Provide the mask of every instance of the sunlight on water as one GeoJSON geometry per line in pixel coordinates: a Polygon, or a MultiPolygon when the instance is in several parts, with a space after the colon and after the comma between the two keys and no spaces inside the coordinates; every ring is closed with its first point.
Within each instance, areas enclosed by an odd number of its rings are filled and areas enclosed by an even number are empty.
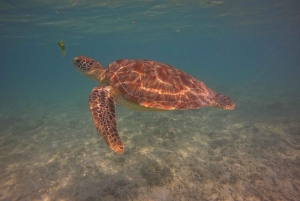
{"type": "Polygon", "coordinates": [[[226,1],[159,1],[161,2],[147,0],[142,1],[107,1],[21,1],[14,0],[9,3],[6,1],[0,1],[0,6],[2,9],[2,14],[0,19],[1,25],[1,40],[8,38],[35,38],[45,42],[50,42],[53,36],[57,37],[63,33],[65,37],[74,39],[113,34],[121,32],[128,36],[132,34],[142,41],[148,40],[152,40],[157,37],[170,38],[177,34],[181,34],[187,36],[193,34],[209,35],[214,34],[223,34],[229,31],[245,32],[254,29],[256,25],[267,25],[268,28],[263,30],[270,32],[275,30],[267,24],[274,21],[283,20],[291,20],[300,17],[297,13],[297,9],[290,6],[296,1],[292,0],[275,2],[271,4],[260,1],[254,1],[251,3],[237,3],[226,1]],[[149,30],[152,36],[143,37],[149,30]]]}

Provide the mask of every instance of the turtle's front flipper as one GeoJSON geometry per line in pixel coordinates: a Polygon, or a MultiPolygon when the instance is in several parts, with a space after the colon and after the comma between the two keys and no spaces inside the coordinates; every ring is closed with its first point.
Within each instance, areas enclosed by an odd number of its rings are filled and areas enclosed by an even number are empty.
{"type": "Polygon", "coordinates": [[[109,147],[116,152],[120,154],[124,153],[124,148],[123,144],[120,139],[117,130],[117,126],[115,114],[115,103],[112,97],[109,92],[111,90],[111,86],[101,87],[103,86],[98,86],[92,89],[90,94],[89,101],[90,110],[95,126],[97,130],[101,135],[109,147]]]}

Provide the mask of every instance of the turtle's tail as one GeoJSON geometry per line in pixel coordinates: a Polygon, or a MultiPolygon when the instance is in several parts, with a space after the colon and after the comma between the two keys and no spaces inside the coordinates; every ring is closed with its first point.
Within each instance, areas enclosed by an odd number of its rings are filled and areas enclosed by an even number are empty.
{"type": "Polygon", "coordinates": [[[221,108],[227,110],[233,110],[235,106],[235,103],[231,101],[232,100],[228,97],[220,94],[217,94],[213,99],[211,103],[211,106],[214,107],[221,108]]]}

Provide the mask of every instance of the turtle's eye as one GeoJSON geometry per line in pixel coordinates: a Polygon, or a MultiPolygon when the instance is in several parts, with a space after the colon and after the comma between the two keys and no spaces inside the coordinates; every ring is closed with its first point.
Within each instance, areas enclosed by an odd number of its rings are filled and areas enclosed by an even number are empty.
{"type": "Polygon", "coordinates": [[[76,63],[80,63],[80,59],[76,59],[76,61],[75,59],[76,63]]]}

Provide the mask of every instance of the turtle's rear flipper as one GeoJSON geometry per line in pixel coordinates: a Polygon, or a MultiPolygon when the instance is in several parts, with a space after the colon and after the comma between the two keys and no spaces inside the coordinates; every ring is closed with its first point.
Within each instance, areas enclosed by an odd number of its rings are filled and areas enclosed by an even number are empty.
{"type": "Polygon", "coordinates": [[[113,99],[109,93],[111,87],[109,86],[106,87],[98,86],[91,91],[89,98],[89,102],[90,110],[95,126],[97,130],[101,135],[109,147],[117,153],[121,154],[124,152],[124,148],[123,144],[120,139],[117,130],[117,126],[115,114],[115,103],[113,99]]]}
{"type": "Polygon", "coordinates": [[[226,110],[230,110],[234,109],[235,105],[234,101],[233,103],[230,98],[221,94],[217,94],[213,99],[211,103],[211,106],[214,107],[221,108],[226,110]]]}

